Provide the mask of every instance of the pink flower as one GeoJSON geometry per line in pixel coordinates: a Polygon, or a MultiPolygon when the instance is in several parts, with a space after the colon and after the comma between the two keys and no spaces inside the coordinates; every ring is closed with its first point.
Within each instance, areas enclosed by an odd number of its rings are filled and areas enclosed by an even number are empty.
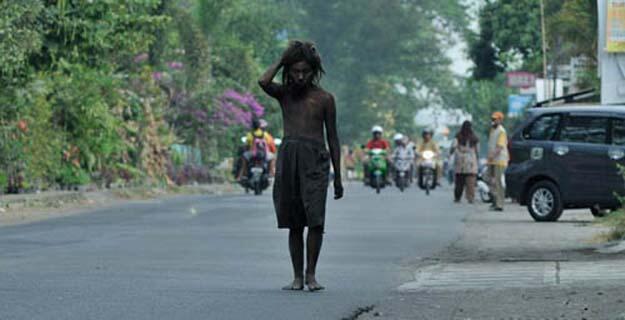
{"type": "Polygon", "coordinates": [[[167,63],[167,64],[169,68],[176,70],[182,69],[184,66],[182,62],[172,61],[170,62],[167,63]]]}
{"type": "Polygon", "coordinates": [[[161,72],[153,72],[152,75],[153,80],[158,81],[160,81],[163,77],[163,73],[161,72]]]}

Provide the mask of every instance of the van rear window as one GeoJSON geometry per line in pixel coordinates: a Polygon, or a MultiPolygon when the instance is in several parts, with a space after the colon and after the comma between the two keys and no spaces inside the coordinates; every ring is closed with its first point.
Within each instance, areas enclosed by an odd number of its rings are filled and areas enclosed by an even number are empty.
{"type": "Polygon", "coordinates": [[[524,131],[523,135],[525,139],[530,140],[549,140],[553,139],[558,128],[559,123],[561,116],[558,114],[553,114],[551,115],[546,115],[541,117],[536,120],[528,127],[524,131]]]}
{"type": "Polygon", "coordinates": [[[569,116],[561,131],[560,136],[560,141],[583,143],[587,143],[602,144],[607,142],[607,131],[609,118],[586,116],[569,116]]]}

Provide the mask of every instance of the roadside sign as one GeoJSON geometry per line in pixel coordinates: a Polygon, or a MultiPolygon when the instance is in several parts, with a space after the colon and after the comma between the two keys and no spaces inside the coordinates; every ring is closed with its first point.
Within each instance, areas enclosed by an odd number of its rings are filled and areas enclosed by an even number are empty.
{"type": "Polygon", "coordinates": [[[529,95],[510,95],[508,98],[508,117],[513,118],[522,115],[525,108],[531,104],[533,100],[533,96],[529,95]]]}
{"type": "Polygon", "coordinates": [[[506,86],[514,88],[529,88],[534,86],[535,84],[536,77],[533,73],[521,71],[516,71],[512,72],[506,72],[506,86]]]}
{"type": "Polygon", "coordinates": [[[625,0],[608,0],[607,15],[607,36],[606,51],[612,53],[621,52],[625,52],[625,0]]]}
{"type": "Polygon", "coordinates": [[[598,55],[600,64],[601,92],[601,104],[621,104],[625,103],[625,51],[619,52],[621,47],[625,48],[625,36],[623,36],[625,16],[621,16],[624,11],[622,6],[623,0],[619,1],[613,0],[597,0],[599,15],[599,36],[598,55]]]}

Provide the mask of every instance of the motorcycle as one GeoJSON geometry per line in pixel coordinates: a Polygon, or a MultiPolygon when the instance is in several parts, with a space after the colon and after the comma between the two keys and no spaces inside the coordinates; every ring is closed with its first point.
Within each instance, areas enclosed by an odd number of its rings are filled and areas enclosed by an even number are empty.
{"type": "Polygon", "coordinates": [[[436,155],[433,151],[427,150],[422,153],[418,168],[418,183],[420,188],[426,191],[426,195],[429,195],[431,190],[435,189],[437,184],[437,176],[436,159],[436,155]]]}
{"type": "Polygon", "coordinates": [[[259,151],[256,155],[251,158],[249,165],[249,171],[248,169],[247,179],[242,181],[241,183],[245,189],[245,193],[249,193],[252,189],[255,195],[261,195],[263,191],[269,187],[269,173],[268,162],[264,153],[259,151]]]}
{"type": "Polygon", "coordinates": [[[492,196],[490,192],[490,188],[488,182],[486,181],[488,173],[487,174],[488,168],[487,166],[483,166],[479,171],[477,177],[477,189],[481,200],[485,203],[491,203],[492,201],[492,196]]]}
{"type": "Polygon", "coordinates": [[[410,184],[411,176],[412,164],[413,158],[404,158],[398,157],[393,159],[394,173],[395,173],[394,178],[396,186],[403,192],[410,184]]]}
{"type": "Polygon", "coordinates": [[[368,169],[369,185],[376,189],[376,193],[380,193],[381,189],[385,187],[386,183],[386,177],[388,169],[387,160],[386,161],[387,153],[384,149],[371,149],[369,152],[369,162],[368,169]]]}

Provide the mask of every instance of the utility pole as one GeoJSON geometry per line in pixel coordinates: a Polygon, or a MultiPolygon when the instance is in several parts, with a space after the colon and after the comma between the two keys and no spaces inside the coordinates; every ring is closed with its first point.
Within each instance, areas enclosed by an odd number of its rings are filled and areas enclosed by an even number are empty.
{"type": "Polygon", "coordinates": [[[547,47],[546,34],[545,17],[544,0],[540,0],[541,22],[541,27],[542,47],[543,69],[543,90],[544,96],[548,101],[548,95],[550,91],[548,88],[550,83],[547,74],[547,47]]]}

